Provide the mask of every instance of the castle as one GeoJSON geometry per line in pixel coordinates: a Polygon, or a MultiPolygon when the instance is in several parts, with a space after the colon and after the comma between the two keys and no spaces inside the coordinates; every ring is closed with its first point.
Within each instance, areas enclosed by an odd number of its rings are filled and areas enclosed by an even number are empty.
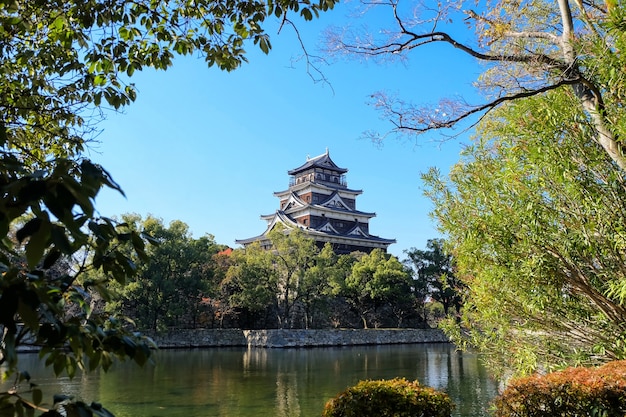
{"type": "Polygon", "coordinates": [[[362,191],[348,188],[345,176],[347,169],[338,167],[332,160],[327,149],[325,153],[313,158],[307,157],[307,161],[299,167],[288,171],[290,178],[288,190],[273,193],[280,199],[280,208],[273,214],[260,216],[267,221],[267,229],[263,234],[247,239],[236,240],[236,243],[246,246],[258,241],[263,247],[270,248],[270,243],[267,234],[278,225],[288,229],[299,228],[316,241],[317,246],[321,248],[329,241],[336,254],[343,254],[359,251],[368,253],[377,248],[386,251],[389,245],[396,242],[395,239],[387,239],[371,235],[369,229],[369,220],[375,217],[375,213],[364,212],[356,209],[356,198],[362,191]]]}

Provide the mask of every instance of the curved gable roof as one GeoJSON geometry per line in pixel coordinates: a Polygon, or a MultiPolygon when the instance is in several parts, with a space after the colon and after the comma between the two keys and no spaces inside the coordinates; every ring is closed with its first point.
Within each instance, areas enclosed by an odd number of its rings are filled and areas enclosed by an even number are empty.
{"type": "Polygon", "coordinates": [[[331,159],[327,149],[326,153],[313,158],[307,158],[307,162],[299,167],[288,171],[288,175],[295,175],[298,173],[315,167],[327,169],[334,171],[341,174],[348,172],[347,169],[338,167],[331,159]]]}
{"type": "Polygon", "coordinates": [[[343,200],[340,196],[337,191],[335,191],[325,200],[322,202],[318,204],[320,205],[329,208],[337,208],[339,207],[348,210],[352,211],[352,210],[343,200]]]}
{"type": "Polygon", "coordinates": [[[282,211],[287,211],[290,209],[296,208],[300,208],[308,206],[309,204],[303,201],[298,195],[293,192],[292,192],[287,200],[285,205],[282,209],[282,211]]]}
{"type": "Polygon", "coordinates": [[[329,221],[327,221],[321,226],[316,228],[317,231],[330,233],[339,234],[339,232],[333,227],[329,221]]]}
{"type": "Polygon", "coordinates": [[[369,237],[370,235],[362,230],[362,228],[358,224],[346,233],[347,235],[360,236],[365,237],[369,237]]]}

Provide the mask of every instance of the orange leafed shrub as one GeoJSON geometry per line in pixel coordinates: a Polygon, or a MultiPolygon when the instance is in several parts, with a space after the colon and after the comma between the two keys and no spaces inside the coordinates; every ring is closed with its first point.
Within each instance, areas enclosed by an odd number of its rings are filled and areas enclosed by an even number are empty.
{"type": "Polygon", "coordinates": [[[429,387],[420,386],[417,381],[408,381],[402,378],[397,378],[390,380],[371,380],[361,381],[356,385],[345,390],[326,403],[322,417],[408,417],[417,416],[440,417],[450,417],[453,406],[448,395],[429,387]]]}
{"type": "Polygon", "coordinates": [[[563,417],[567,416],[584,417],[626,417],[626,361],[616,361],[597,368],[568,368],[564,370],[544,375],[539,375],[513,380],[500,396],[494,402],[496,410],[495,417],[563,417]]]}

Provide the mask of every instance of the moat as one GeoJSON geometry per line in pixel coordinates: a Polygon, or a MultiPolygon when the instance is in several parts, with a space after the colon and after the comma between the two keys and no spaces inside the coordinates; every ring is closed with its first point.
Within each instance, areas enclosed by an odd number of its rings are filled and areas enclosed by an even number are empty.
{"type": "Polygon", "coordinates": [[[118,417],[179,417],[204,416],[235,417],[310,417],[319,416],[327,399],[360,380],[400,377],[419,380],[422,384],[446,391],[457,405],[453,415],[457,417],[471,417],[487,416],[488,403],[496,395],[497,385],[488,375],[475,354],[455,352],[454,346],[445,343],[338,347],[299,349],[221,348],[158,351],[155,364],[140,368],[130,363],[118,364],[106,374],[102,372],[57,380],[51,377],[51,371],[41,369],[34,354],[23,355],[20,362],[44,391],[45,398],[51,398],[52,393],[72,394],[85,400],[100,402],[118,417]]]}

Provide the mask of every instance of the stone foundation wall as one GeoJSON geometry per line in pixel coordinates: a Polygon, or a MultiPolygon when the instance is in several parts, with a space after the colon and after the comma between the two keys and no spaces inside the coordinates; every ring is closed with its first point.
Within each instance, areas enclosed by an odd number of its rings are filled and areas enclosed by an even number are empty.
{"type": "Polygon", "coordinates": [[[151,337],[160,348],[188,348],[211,347],[248,346],[248,343],[243,331],[239,329],[192,329],[188,330],[174,330],[152,334],[148,332],[144,332],[144,334],[151,337]]]}
{"type": "Polygon", "coordinates": [[[198,329],[194,330],[178,330],[150,335],[160,348],[189,348],[234,346],[276,348],[338,346],[393,344],[418,343],[448,343],[448,339],[442,331],[437,329],[344,329],[312,330],[286,330],[282,329],[270,330],[205,329],[198,329]]]}

